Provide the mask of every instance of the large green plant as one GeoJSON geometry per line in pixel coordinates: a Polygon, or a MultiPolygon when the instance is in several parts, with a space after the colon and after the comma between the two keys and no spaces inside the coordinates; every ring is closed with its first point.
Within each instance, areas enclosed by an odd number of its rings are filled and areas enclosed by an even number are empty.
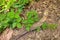
{"type": "Polygon", "coordinates": [[[18,27],[16,28],[21,28],[22,27],[20,21],[21,23],[22,18],[19,16],[19,12],[14,12],[13,10],[5,14],[0,14],[0,31],[3,27],[4,30],[6,27],[15,28],[18,27]]]}
{"type": "Polygon", "coordinates": [[[17,0],[0,0],[0,8],[2,9],[0,10],[0,32],[5,29],[5,28],[10,27],[10,28],[16,28],[17,27],[17,28],[21,28],[22,27],[21,20],[23,19],[19,16],[19,13],[21,13],[21,12],[25,5],[28,4],[31,0],[19,0],[17,1],[17,0]],[[16,11],[13,11],[13,9],[18,9],[18,11],[17,10],[16,11]],[[9,10],[9,12],[5,12],[5,11],[9,10]],[[10,11],[10,10],[12,10],[10,11]],[[10,10],[9,10],[10,9],[10,10]],[[17,11],[17,12],[16,11],[17,11]]]}

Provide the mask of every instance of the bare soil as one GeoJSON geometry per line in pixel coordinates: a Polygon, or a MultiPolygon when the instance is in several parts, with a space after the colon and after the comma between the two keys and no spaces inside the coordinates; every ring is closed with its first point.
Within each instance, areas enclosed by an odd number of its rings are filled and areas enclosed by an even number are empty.
{"type": "MultiPolygon", "coordinates": [[[[54,23],[58,24],[57,28],[54,30],[47,29],[45,30],[40,30],[39,32],[35,31],[30,32],[23,35],[17,39],[16,40],[60,40],[60,0],[39,0],[38,2],[34,2],[25,8],[23,12],[21,13],[25,13],[25,12],[30,10],[33,9],[37,11],[40,19],[41,18],[42,18],[44,12],[47,8],[49,10],[49,14],[47,19],[46,22],[49,23],[54,23]]],[[[14,36],[18,36],[23,33],[19,33],[24,30],[22,29],[17,29],[19,30],[15,29],[13,34],[13,38],[12,36],[11,40],[15,40],[15,39],[16,37],[14,36]]]]}

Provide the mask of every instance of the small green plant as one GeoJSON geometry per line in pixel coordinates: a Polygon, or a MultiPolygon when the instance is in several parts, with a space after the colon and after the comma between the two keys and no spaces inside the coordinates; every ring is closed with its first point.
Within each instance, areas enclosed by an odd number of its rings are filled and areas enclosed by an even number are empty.
{"type": "Polygon", "coordinates": [[[39,20],[38,17],[38,15],[36,11],[34,10],[32,10],[26,13],[26,19],[23,20],[23,24],[25,25],[27,31],[28,30],[29,32],[30,27],[36,22],[39,20]]]}
{"type": "Polygon", "coordinates": [[[49,24],[45,22],[44,22],[42,26],[41,26],[43,30],[47,29],[48,28],[52,30],[56,28],[57,26],[57,24],[49,24]]]}
{"type": "Polygon", "coordinates": [[[7,18],[10,18],[6,20],[9,20],[9,22],[8,22],[10,25],[9,26],[11,26],[13,28],[17,27],[17,28],[20,28],[22,27],[20,22],[21,22],[22,18],[19,16],[19,13],[17,12],[15,13],[14,11],[11,11],[11,12],[7,13],[7,18]],[[10,20],[9,19],[10,19],[10,20]]]}
{"type": "Polygon", "coordinates": [[[47,24],[48,28],[50,28],[52,30],[57,28],[57,24],[48,24],[48,26],[47,24]]]}
{"type": "Polygon", "coordinates": [[[42,26],[41,26],[43,30],[46,29],[47,29],[47,25],[48,25],[45,21],[42,26]]]}
{"type": "Polygon", "coordinates": [[[44,30],[48,29],[53,30],[57,28],[57,24],[51,23],[51,24],[44,22],[42,25],[42,26],[36,28],[39,33],[40,30],[44,30]]]}

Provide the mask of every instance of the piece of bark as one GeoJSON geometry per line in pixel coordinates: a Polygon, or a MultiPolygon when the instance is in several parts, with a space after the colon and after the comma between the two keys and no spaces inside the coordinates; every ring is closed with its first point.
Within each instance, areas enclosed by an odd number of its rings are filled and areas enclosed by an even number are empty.
{"type": "Polygon", "coordinates": [[[1,40],[10,40],[11,36],[12,38],[13,30],[12,29],[8,29],[8,28],[1,34],[0,39],[1,40]]]}

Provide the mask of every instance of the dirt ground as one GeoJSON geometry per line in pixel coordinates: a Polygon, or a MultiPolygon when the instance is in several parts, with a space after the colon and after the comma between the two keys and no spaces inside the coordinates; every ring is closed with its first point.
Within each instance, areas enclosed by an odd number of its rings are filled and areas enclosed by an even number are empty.
{"type": "MultiPolygon", "coordinates": [[[[57,28],[54,30],[47,29],[45,30],[40,30],[39,32],[35,31],[28,33],[23,36],[22,36],[18,39],[16,39],[17,40],[60,40],[60,0],[40,0],[37,2],[35,2],[24,9],[24,12],[28,11],[32,9],[36,10],[38,13],[40,18],[42,18],[44,12],[47,8],[49,10],[49,14],[47,19],[46,22],[49,23],[54,23],[58,24],[57,28]]],[[[15,37],[15,36],[19,36],[20,32],[21,31],[23,30],[18,29],[20,30],[16,30],[15,28],[13,35],[13,38],[12,36],[11,40],[16,40],[14,39],[16,38],[15,37]]]]}

